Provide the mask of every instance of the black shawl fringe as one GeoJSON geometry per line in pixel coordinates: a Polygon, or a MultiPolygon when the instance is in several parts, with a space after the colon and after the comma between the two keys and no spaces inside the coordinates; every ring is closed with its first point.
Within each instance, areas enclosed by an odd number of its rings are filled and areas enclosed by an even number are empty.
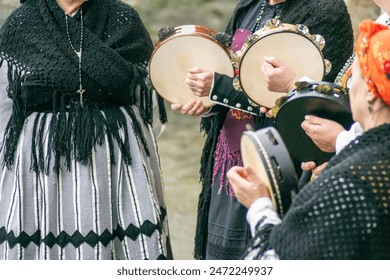
{"type": "Polygon", "coordinates": [[[158,94],[157,99],[159,111],[159,114],[160,120],[162,124],[167,124],[168,122],[167,113],[166,111],[164,99],[160,96],[158,94]]]}
{"type": "Polygon", "coordinates": [[[225,114],[218,114],[212,117],[202,119],[201,126],[201,130],[207,134],[207,138],[204,147],[201,158],[200,171],[200,178],[202,185],[202,189],[199,196],[197,221],[195,235],[195,246],[193,255],[195,259],[199,259],[201,260],[205,258],[205,249],[208,231],[208,218],[211,195],[212,173],[214,162],[214,151],[216,146],[220,128],[223,122],[221,118],[225,116],[225,114]]]}
{"type": "MultiPolygon", "coordinates": [[[[34,120],[34,124],[32,140],[32,158],[31,169],[35,172],[49,174],[51,169],[52,153],[54,156],[53,170],[57,173],[61,170],[62,166],[60,160],[63,156],[65,160],[63,165],[69,171],[71,167],[71,161],[74,160],[84,165],[90,164],[92,160],[92,154],[96,145],[103,145],[106,136],[110,152],[111,164],[115,165],[116,161],[114,153],[114,140],[118,145],[126,164],[131,164],[131,159],[129,137],[127,131],[127,126],[126,117],[123,111],[114,107],[109,107],[102,109],[92,105],[85,104],[82,106],[78,103],[74,103],[69,112],[60,112],[52,115],[49,125],[49,130],[47,135],[44,134],[48,116],[48,113],[37,113],[34,120]],[[48,151],[45,151],[45,140],[48,136],[48,151]]],[[[131,118],[136,135],[141,141],[148,156],[149,154],[146,141],[143,135],[141,126],[132,110],[129,106],[126,111],[131,118]]]]}
{"type": "MultiPolygon", "coordinates": [[[[144,81],[145,81],[147,74],[146,70],[138,67],[139,73],[142,73],[142,79],[136,85],[140,85],[140,114],[144,121],[149,124],[153,124],[153,96],[156,90],[152,87],[148,87],[144,81]]],[[[157,104],[159,112],[159,117],[162,124],[167,124],[167,115],[164,100],[157,94],[157,104]]]]}
{"type": "Polygon", "coordinates": [[[11,168],[14,162],[14,154],[16,150],[19,137],[23,127],[26,115],[25,105],[19,93],[21,92],[22,71],[18,70],[18,68],[8,63],[8,81],[14,81],[8,85],[7,89],[7,93],[9,97],[13,99],[13,116],[10,120],[7,125],[3,143],[2,144],[2,149],[5,148],[4,155],[4,164],[7,168],[11,168]]]}

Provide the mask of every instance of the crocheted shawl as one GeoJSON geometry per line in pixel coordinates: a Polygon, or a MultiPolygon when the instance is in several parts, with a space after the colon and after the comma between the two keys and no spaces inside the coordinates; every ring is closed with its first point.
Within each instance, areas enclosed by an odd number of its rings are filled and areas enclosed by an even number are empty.
{"type": "MultiPolygon", "coordinates": [[[[332,71],[325,77],[325,81],[333,82],[343,65],[352,54],[354,38],[351,22],[347,8],[343,0],[286,0],[280,18],[281,22],[295,24],[305,24],[309,29],[311,34],[320,34],[326,39],[326,46],[323,51],[324,57],[331,61],[333,65],[332,71]]],[[[207,136],[201,159],[200,175],[202,186],[198,207],[198,219],[195,240],[195,250],[194,254],[195,258],[202,259],[204,256],[207,233],[207,224],[209,207],[211,192],[211,186],[214,162],[213,156],[219,133],[225,119],[228,108],[221,107],[218,114],[212,117],[206,118],[202,118],[201,124],[201,128],[207,136]]],[[[230,20],[229,21],[225,31],[232,36],[245,16],[248,11],[257,0],[241,0],[237,5],[230,20]]],[[[255,130],[267,126],[272,125],[273,121],[267,120],[265,116],[255,117],[255,130]]]]}
{"type": "Polygon", "coordinates": [[[260,249],[257,257],[261,258],[264,252],[273,248],[281,259],[390,259],[390,253],[388,249],[390,245],[390,167],[390,124],[386,124],[368,131],[351,143],[336,156],[332,158],[327,167],[315,181],[305,186],[295,198],[281,224],[276,226],[268,225],[257,229],[257,233],[253,240],[261,237],[261,242],[253,246],[248,250],[260,249]]]}
{"type": "MultiPolygon", "coordinates": [[[[0,66],[4,63],[8,63],[8,95],[13,101],[13,112],[8,124],[2,149],[5,149],[4,165],[11,168],[17,143],[26,118],[33,112],[39,112],[35,120],[32,145],[39,148],[34,150],[32,167],[35,172],[49,171],[50,157],[46,158],[42,148],[44,137],[49,137],[50,149],[55,154],[55,171],[59,170],[59,156],[65,156],[67,168],[72,158],[86,165],[90,162],[93,147],[97,144],[102,144],[106,135],[111,147],[114,140],[118,142],[127,163],[131,162],[128,146],[128,137],[119,135],[121,129],[127,131],[125,115],[119,107],[123,106],[132,119],[135,132],[142,140],[146,147],[146,142],[143,138],[141,128],[130,105],[138,104],[141,116],[146,123],[152,123],[152,90],[145,85],[146,74],[145,65],[151,54],[153,46],[149,35],[135,10],[121,1],[111,0],[95,0],[85,2],[82,6],[83,18],[82,85],[85,90],[83,106],[79,103],[80,97],[76,92],[79,88],[79,66],[78,59],[70,44],[69,39],[77,51],[80,47],[81,31],[80,13],[72,17],[68,17],[70,39],[67,34],[65,14],[54,0],[27,0],[8,17],[0,31],[0,66]],[[53,113],[48,136],[43,134],[47,113],[53,113]],[[137,90],[141,97],[137,99],[137,90]]],[[[161,99],[159,99],[161,122],[166,122],[165,110],[161,99]]]]}

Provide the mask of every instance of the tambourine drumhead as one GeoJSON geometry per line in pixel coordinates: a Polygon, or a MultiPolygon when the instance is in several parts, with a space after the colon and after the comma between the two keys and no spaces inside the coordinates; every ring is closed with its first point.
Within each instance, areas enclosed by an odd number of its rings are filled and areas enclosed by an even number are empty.
{"type": "Polygon", "coordinates": [[[243,55],[240,65],[239,74],[240,83],[243,90],[254,103],[271,109],[275,105],[275,101],[286,94],[269,91],[263,77],[261,70],[261,66],[265,57],[276,57],[296,73],[299,77],[306,76],[314,80],[322,80],[325,72],[325,65],[323,56],[321,52],[314,42],[305,36],[291,30],[272,30],[262,34],[260,39],[251,45],[243,55]]]}
{"type": "Polygon", "coordinates": [[[289,151],[291,156],[296,159],[303,162],[314,161],[319,165],[329,160],[335,153],[325,153],[319,149],[301,127],[306,115],[314,115],[323,118],[335,121],[342,125],[345,129],[349,129],[353,122],[352,115],[350,111],[348,96],[342,92],[339,93],[335,92],[331,95],[315,92],[305,92],[293,91],[289,98],[280,108],[276,116],[275,126],[284,140],[286,146],[289,151]]]}
{"type": "MultiPolygon", "coordinates": [[[[269,188],[269,192],[272,193],[271,183],[267,172],[264,164],[264,160],[261,158],[259,148],[255,141],[250,137],[246,134],[243,134],[241,141],[241,150],[244,166],[250,166],[260,177],[269,188]]],[[[274,206],[276,205],[275,198],[274,196],[271,196],[272,201],[274,206]]]]}
{"type": "Polygon", "coordinates": [[[184,104],[189,101],[195,99],[201,100],[205,107],[209,107],[213,105],[208,97],[196,97],[187,86],[185,82],[188,70],[196,66],[233,77],[234,71],[229,54],[226,49],[208,34],[202,33],[197,26],[188,25],[188,26],[177,27],[178,33],[168,38],[156,46],[151,58],[149,65],[149,72],[152,83],[157,92],[166,100],[171,103],[177,103],[184,104]]]}
{"type": "Polygon", "coordinates": [[[282,139],[276,129],[272,127],[253,132],[249,131],[243,133],[241,140],[241,152],[244,166],[249,166],[256,171],[264,183],[268,186],[273,204],[278,213],[283,217],[290,206],[293,195],[298,192],[298,180],[291,159],[282,139]]]}

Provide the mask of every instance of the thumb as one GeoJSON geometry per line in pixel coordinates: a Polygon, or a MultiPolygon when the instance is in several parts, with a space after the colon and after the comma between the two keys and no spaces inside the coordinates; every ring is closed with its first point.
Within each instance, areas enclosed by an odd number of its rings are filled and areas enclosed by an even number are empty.
{"type": "Polygon", "coordinates": [[[323,119],[322,118],[311,115],[306,115],[305,118],[305,120],[309,122],[311,124],[315,125],[319,125],[321,124],[323,119]]]}
{"type": "Polygon", "coordinates": [[[264,61],[270,64],[274,67],[279,67],[284,66],[284,63],[275,57],[264,57],[264,61]]]}
{"type": "Polygon", "coordinates": [[[249,166],[248,165],[245,169],[247,176],[250,180],[251,181],[255,183],[260,181],[259,176],[253,168],[249,166]]]}
{"type": "Polygon", "coordinates": [[[196,74],[199,73],[204,72],[204,69],[200,67],[194,67],[189,69],[188,68],[188,72],[192,74],[196,74]]]}
{"type": "Polygon", "coordinates": [[[264,61],[262,65],[262,71],[264,76],[267,77],[270,75],[275,67],[273,65],[266,61],[264,61]]]}

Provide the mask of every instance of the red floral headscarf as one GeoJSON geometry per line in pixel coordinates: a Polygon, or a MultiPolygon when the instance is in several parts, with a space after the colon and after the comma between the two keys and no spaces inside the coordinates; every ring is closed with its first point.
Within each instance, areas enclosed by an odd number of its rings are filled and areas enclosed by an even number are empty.
{"type": "Polygon", "coordinates": [[[379,97],[390,107],[390,29],[386,26],[374,23],[372,20],[365,20],[360,23],[359,28],[360,33],[357,39],[356,46],[356,52],[361,71],[371,92],[379,97]]]}

